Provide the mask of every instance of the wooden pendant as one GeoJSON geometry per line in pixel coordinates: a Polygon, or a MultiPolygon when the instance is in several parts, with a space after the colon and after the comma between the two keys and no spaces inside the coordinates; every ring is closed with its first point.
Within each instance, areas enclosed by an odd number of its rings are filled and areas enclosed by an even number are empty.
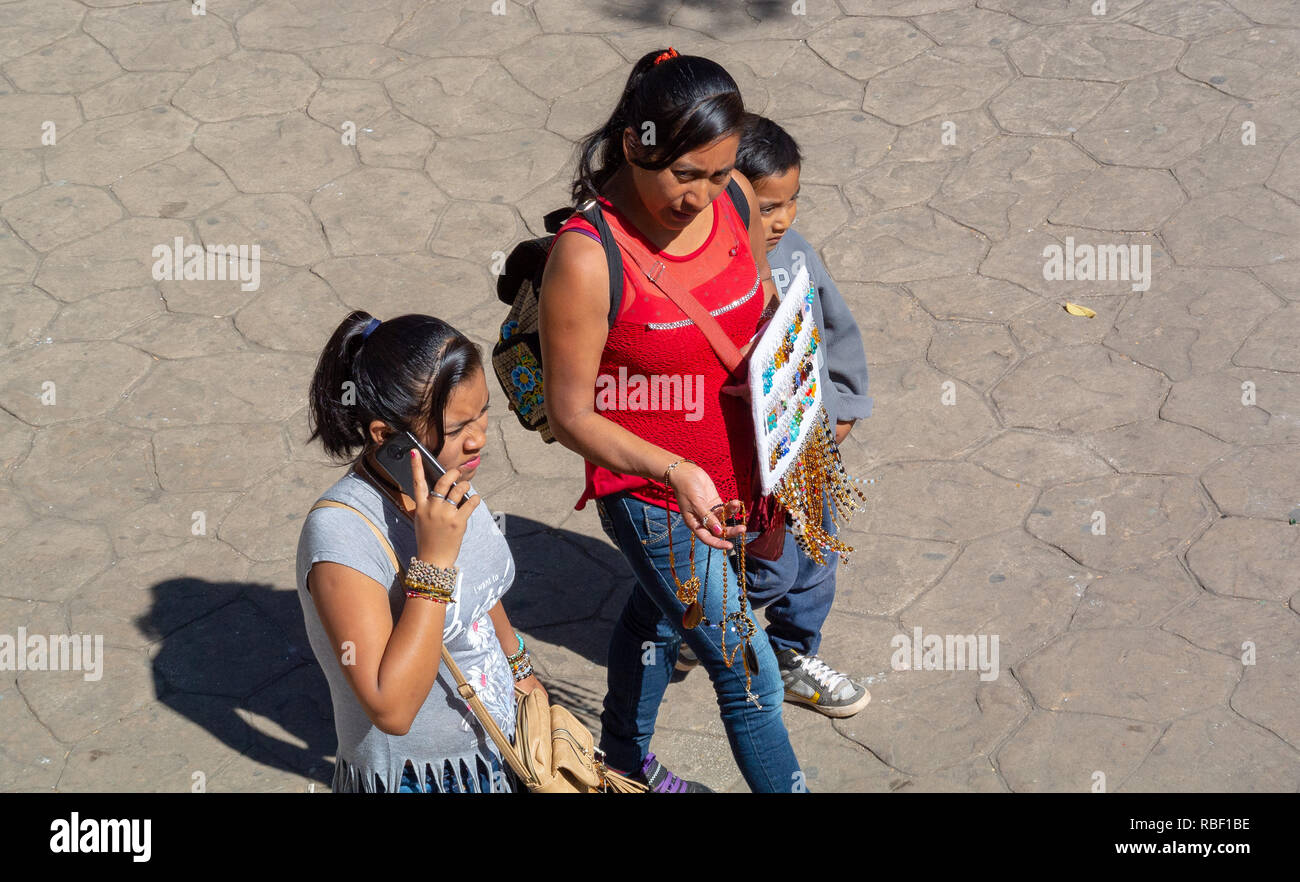
{"type": "Polygon", "coordinates": [[[750,641],[746,641],[744,645],[745,658],[749,673],[755,676],[759,671],[759,667],[756,653],[750,641]]]}
{"type": "Polygon", "coordinates": [[[686,608],[683,616],[682,623],[683,627],[688,630],[693,629],[698,626],[703,617],[703,610],[698,601],[692,601],[686,608]]]}

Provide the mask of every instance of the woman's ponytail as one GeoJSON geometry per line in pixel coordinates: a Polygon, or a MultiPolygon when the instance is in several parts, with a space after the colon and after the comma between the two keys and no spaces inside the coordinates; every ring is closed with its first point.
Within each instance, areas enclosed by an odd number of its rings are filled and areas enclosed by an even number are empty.
{"type": "Polygon", "coordinates": [[[384,321],[371,328],[372,315],[360,309],[349,314],[334,331],[318,359],[309,390],[309,442],[319,438],[326,452],[337,461],[349,461],[356,450],[370,443],[368,426],[377,419],[397,430],[421,431],[428,425],[434,440],[432,451],[437,456],[443,445],[443,412],[452,389],[474,372],[484,370],[479,348],[456,329],[437,318],[413,313],[384,321]]]}

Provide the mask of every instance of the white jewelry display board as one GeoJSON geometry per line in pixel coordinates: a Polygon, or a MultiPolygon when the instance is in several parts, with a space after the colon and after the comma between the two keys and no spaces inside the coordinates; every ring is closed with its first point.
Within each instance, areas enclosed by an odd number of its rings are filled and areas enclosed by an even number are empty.
{"type": "Polygon", "coordinates": [[[771,493],[798,458],[807,440],[819,425],[823,391],[820,382],[824,352],[820,330],[816,327],[812,305],[816,292],[811,285],[807,268],[803,266],[795,276],[769,325],[750,353],[749,381],[757,444],[761,484],[764,495],[771,493]]]}

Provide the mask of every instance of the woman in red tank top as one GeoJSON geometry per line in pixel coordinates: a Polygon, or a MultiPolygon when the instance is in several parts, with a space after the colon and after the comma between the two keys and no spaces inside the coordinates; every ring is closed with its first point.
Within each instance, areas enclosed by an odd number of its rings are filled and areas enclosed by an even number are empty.
{"type": "MultiPolygon", "coordinates": [[[[611,637],[601,742],[611,767],[642,778],[660,793],[708,789],[670,774],[648,749],[657,711],[684,638],[710,674],[736,761],[753,791],[806,791],[782,718],[783,685],[768,641],[752,641],[757,671],[747,671],[735,652],[742,639],[733,545],[745,540],[744,525],[725,520],[754,507],[754,432],[747,402],[721,390],[736,383],[700,328],[643,273],[624,248],[623,295],[616,321],[610,328],[607,263],[595,229],[575,216],[557,234],[542,281],[539,318],[548,422],[557,440],[586,458],[586,488],[577,508],[595,498],[602,527],[623,554],[638,579],[611,637]],[[704,621],[688,629],[677,588],[695,575],[704,621]]],[[[766,259],[765,239],[753,188],[734,168],[744,106],[734,80],[716,62],[670,50],[650,52],[637,61],[610,121],[585,139],[573,188],[574,204],[597,198],[617,240],[637,242],[709,311],[730,341],[744,352],[758,329],[764,306],[779,299],[766,259]],[[747,225],[725,190],[734,178],[751,208],[747,225]]]]}

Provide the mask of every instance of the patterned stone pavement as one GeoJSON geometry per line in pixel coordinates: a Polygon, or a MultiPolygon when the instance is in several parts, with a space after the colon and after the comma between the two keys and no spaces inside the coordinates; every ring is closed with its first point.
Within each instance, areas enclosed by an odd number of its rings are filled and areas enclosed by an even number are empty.
{"type": "MultiPolygon", "coordinates": [[[[740,83],[748,106],[785,124],[806,150],[799,228],[820,250],[864,329],[876,410],[844,447],[872,502],[849,533],[857,549],[826,630],[824,657],[870,682],[870,707],[845,722],[787,706],[786,718],[812,790],[1297,790],[1300,766],[1300,360],[1300,11],[1292,0],[1111,0],[1102,15],[1091,0],[861,0],[725,3],[600,0],[207,0],[202,16],[185,0],[0,0],[0,567],[0,633],[103,635],[103,673],[0,670],[0,788],[8,790],[326,790],[334,743],[327,690],[306,643],[292,581],[300,518],[340,472],[306,443],[305,392],[317,352],[347,310],[436,313],[488,346],[505,311],[493,296],[493,261],[565,201],[574,142],[610,111],[633,59],[662,45],[718,59],[740,83]],[[187,243],[260,246],[260,282],[154,280],[154,247],[187,243]],[[891,638],[922,634],[997,637],[1000,652],[990,671],[897,669],[891,638]],[[1132,246],[1150,277],[1046,279],[1047,248],[1132,246]],[[1065,312],[1067,300],[1095,310],[1093,319],[1065,312]]],[[[549,689],[593,721],[604,687],[604,644],[631,577],[589,510],[576,513],[581,461],[525,432],[500,409],[479,489],[505,518],[520,574],[506,604],[531,641],[549,689]]],[[[671,686],[653,747],[672,768],[719,788],[742,789],[705,675],[671,686]]]]}

